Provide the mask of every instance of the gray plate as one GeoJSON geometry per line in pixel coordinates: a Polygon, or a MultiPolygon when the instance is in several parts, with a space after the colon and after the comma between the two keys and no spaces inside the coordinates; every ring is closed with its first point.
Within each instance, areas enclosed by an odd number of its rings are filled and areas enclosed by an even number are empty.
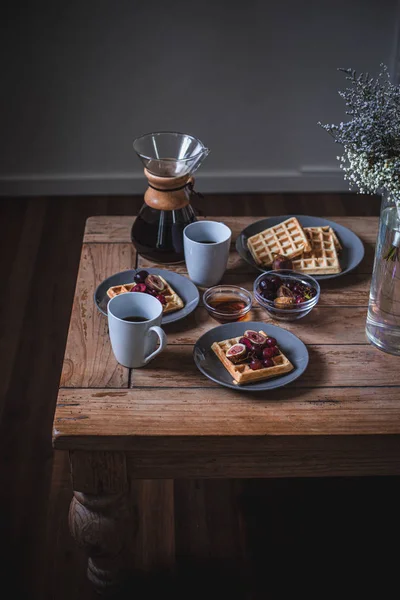
{"type": "Polygon", "coordinates": [[[210,330],[198,339],[194,347],[193,354],[195,364],[202,373],[211,380],[221,385],[240,391],[259,391],[275,389],[284,386],[298,378],[307,368],[309,357],[308,351],[305,345],[300,339],[290,332],[277,326],[259,322],[236,322],[218,326],[210,330]],[[242,335],[246,329],[252,329],[258,331],[263,331],[268,335],[276,338],[278,345],[294,366],[294,370],[289,373],[267,380],[240,386],[233,384],[232,377],[215,354],[211,347],[213,342],[231,338],[242,335]]]}
{"type": "Polygon", "coordinates": [[[342,269],[341,273],[325,275],[312,275],[318,280],[322,280],[334,278],[348,273],[357,267],[364,257],[364,247],[360,238],[349,229],[334,222],[323,218],[303,215],[286,215],[266,218],[251,224],[240,233],[236,241],[236,248],[240,256],[249,264],[258,270],[264,272],[269,270],[256,264],[252,256],[247,247],[247,239],[256,234],[269,227],[277,225],[281,222],[291,217],[297,217],[300,223],[304,227],[311,227],[330,226],[336,233],[343,248],[339,258],[342,269]]]}
{"type": "MultiPolygon", "coordinates": [[[[160,275],[166,280],[182,299],[184,303],[184,307],[177,311],[164,315],[161,321],[163,325],[183,319],[193,311],[194,311],[199,302],[199,292],[194,283],[184,276],[171,271],[155,268],[145,268],[150,273],[160,275]]],[[[107,316],[107,306],[109,299],[106,292],[109,287],[126,283],[133,282],[133,278],[136,272],[144,269],[132,269],[117,273],[104,280],[97,288],[94,294],[94,301],[97,308],[103,315],[107,316]]]]}

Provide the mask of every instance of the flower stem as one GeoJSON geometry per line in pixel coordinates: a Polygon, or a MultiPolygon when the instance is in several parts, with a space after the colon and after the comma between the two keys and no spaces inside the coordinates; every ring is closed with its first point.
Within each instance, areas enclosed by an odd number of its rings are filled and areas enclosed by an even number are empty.
{"type": "Polygon", "coordinates": [[[399,260],[399,248],[395,246],[391,246],[391,247],[388,252],[384,255],[384,258],[386,261],[390,261],[394,262],[399,260]]]}

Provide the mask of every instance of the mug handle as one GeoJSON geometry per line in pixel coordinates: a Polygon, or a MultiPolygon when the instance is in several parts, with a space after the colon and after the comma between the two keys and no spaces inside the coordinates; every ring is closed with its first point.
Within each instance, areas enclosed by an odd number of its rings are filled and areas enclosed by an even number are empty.
{"type": "Polygon", "coordinates": [[[154,331],[157,335],[159,339],[160,343],[159,347],[157,349],[144,359],[144,364],[146,364],[162,351],[164,350],[167,345],[167,337],[163,329],[158,326],[151,326],[148,331],[154,331]]]}

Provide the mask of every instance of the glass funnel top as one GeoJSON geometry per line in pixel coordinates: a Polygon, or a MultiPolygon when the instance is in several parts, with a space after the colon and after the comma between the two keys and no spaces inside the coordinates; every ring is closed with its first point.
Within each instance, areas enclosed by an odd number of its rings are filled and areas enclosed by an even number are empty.
{"type": "Polygon", "coordinates": [[[133,147],[145,167],[153,174],[157,176],[170,177],[177,177],[193,173],[200,165],[209,152],[200,140],[190,135],[176,132],[159,132],[146,134],[135,139],[133,143],[133,147]]]}

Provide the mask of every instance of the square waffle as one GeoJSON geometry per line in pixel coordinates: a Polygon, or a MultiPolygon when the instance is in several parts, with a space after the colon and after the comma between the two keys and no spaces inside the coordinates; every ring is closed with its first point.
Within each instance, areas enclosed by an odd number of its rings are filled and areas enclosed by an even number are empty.
{"type": "MultiPolygon", "coordinates": [[[[167,282],[164,278],[158,275],[163,282],[166,287],[162,294],[165,297],[166,303],[163,307],[163,314],[169,313],[183,308],[184,304],[183,300],[180,297],[175,291],[167,282]]],[[[130,292],[136,284],[134,283],[126,283],[128,284],[114,286],[110,287],[107,291],[108,298],[111,298],[122,293],[130,292]]]]}
{"type": "Polygon", "coordinates": [[[266,267],[271,266],[275,255],[282,255],[291,259],[311,250],[309,241],[301,225],[296,217],[292,217],[274,226],[266,229],[248,238],[247,243],[248,248],[253,258],[257,264],[266,267]]]}
{"type": "Polygon", "coordinates": [[[304,227],[304,230],[308,238],[310,239],[310,237],[308,233],[316,232],[320,232],[329,233],[332,235],[335,246],[338,253],[342,250],[342,247],[340,242],[334,230],[329,226],[323,226],[319,227],[304,227]]]}
{"type": "Polygon", "coordinates": [[[310,252],[305,252],[300,256],[293,260],[293,270],[312,275],[317,275],[336,274],[341,272],[341,268],[338,255],[338,251],[341,246],[339,241],[333,230],[329,227],[311,227],[305,229],[306,234],[310,241],[312,247],[310,252]]]}
{"type": "Polygon", "coordinates": [[[134,287],[135,283],[129,283],[131,284],[127,284],[115,286],[110,287],[107,291],[107,295],[111,298],[112,298],[123,293],[130,292],[133,287],[134,287]]]}
{"type": "MultiPolygon", "coordinates": [[[[260,381],[281,375],[288,372],[292,371],[294,367],[287,357],[279,350],[279,355],[273,357],[274,366],[256,370],[252,370],[247,363],[234,364],[226,357],[226,353],[231,346],[237,343],[242,336],[237,337],[213,343],[211,347],[224,366],[229,372],[233,379],[233,383],[239,385],[260,381]]],[[[267,337],[263,331],[258,332],[265,337],[267,337]]]]}

